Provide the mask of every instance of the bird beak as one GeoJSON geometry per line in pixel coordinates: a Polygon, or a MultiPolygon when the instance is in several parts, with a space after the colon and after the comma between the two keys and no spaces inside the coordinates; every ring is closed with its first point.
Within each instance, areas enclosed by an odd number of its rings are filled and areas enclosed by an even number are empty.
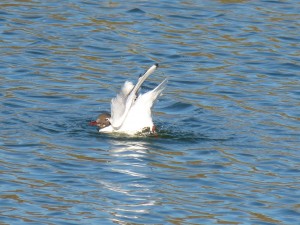
{"type": "Polygon", "coordinates": [[[96,121],[92,121],[88,123],[90,124],[88,125],[93,126],[97,126],[97,122],[96,121]]]}

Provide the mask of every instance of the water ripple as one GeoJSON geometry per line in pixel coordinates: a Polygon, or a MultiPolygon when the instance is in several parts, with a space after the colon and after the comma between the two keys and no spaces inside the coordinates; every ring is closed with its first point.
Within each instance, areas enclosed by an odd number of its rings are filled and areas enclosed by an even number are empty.
{"type": "Polygon", "coordinates": [[[87,1],[5,1],[0,4],[1,37],[0,82],[0,220],[5,224],[214,224],[297,224],[299,220],[299,140],[300,125],[299,102],[299,18],[300,5],[295,1],[265,1],[261,2],[237,0],[201,1],[161,1],[158,5],[151,2],[87,1]],[[154,62],[160,63],[160,68],[145,84],[144,91],[150,90],[165,77],[169,78],[168,87],[154,108],[153,118],[158,129],[158,136],[135,137],[99,134],[96,129],[87,125],[101,112],[109,111],[110,101],[125,80],[136,81],[139,75],[154,62]]]}

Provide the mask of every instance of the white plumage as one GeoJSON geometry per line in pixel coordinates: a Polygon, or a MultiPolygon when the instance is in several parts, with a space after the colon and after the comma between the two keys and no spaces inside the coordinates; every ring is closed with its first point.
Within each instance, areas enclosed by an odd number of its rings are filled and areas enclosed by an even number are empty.
{"type": "Polygon", "coordinates": [[[107,126],[102,129],[98,121],[94,124],[100,127],[99,132],[117,132],[126,133],[132,135],[142,131],[149,128],[149,131],[155,132],[155,128],[154,124],[152,120],[151,109],[157,98],[159,97],[166,86],[167,82],[167,78],[154,89],[143,94],[138,94],[142,84],[148,77],[151,74],[157,69],[158,65],[159,64],[155,64],[148,69],[138,80],[137,84],[135,85],[128,81],[125,82],[120,92],[116,97],[111,100],[111,117],[105,119],[109,122],[107,126]]]}

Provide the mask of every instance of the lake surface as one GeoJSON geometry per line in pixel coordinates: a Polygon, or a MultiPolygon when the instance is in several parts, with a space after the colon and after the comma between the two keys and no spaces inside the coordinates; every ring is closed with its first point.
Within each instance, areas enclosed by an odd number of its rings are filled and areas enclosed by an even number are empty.
{"type": "Polygon", "coordinates": [[[299,1],[244,1],[240,0],[198,1],[162,1],[158,2],[136,1],[109,1],[77,0],[71,1],[5,0],[0,3],[0,195],[0,224],[7,224],[245,224],[298,224],[300,220],[300,7],[299,1]],[[145,83],[143,90],[150,90],[165,78],[169,78],[168,87],[153,109],[153,117],[159,131],[158,137],[133,137],[99,134],[95,128],[88,125],[99,113],[110,110],[110,102],[126,79],[135,82],[140,74],[157,61],[161,66],[145,83]]]}

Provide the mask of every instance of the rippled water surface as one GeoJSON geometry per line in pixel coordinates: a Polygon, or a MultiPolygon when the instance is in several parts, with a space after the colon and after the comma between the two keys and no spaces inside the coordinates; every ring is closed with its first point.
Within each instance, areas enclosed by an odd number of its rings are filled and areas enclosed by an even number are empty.
{"type": "Polygon", "coordinates": [[[76,0],[72,1],[2,0],[0,6],[0,216],[1,224],[253,224],[298,224],[300,220],[300,53],[300,2],[295,0],[265,1],[220,0],[216,1],[161,1],[156,3],[149,1],[108,1],[76,0]],[[95,128],[87,125],[101,112],[110,110],[110,102],[125,80],[135,81],[141,73],[155,62],[160,63],[160,68],[145,82],[144,91],[153,88],[167,76],[169,80],[168,87],[154,108],[154,119],[159,131],[159,137],[131,137],[99,134],[95,128]]]}

